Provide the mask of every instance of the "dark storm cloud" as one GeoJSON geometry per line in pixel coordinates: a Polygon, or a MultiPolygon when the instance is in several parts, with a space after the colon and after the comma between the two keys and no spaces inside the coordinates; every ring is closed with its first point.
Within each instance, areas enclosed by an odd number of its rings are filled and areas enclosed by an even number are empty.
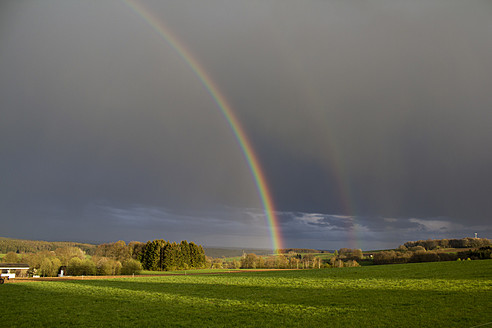
{"type": "Polygon", "coordinates": [[[421,2],[411,4],[393,0],[373,6],[366,4],[342,5],[329,2],[317,3],[311,7],[301,4],[276,8],[264,23],[265,32],[255,43],[242,46],[259,49],[252,62],[261,69],[248,69],[246,75],[234,70],[246,66],[249,61],[238,60],[227,67],[229,74],[243,77],[240,84],[227,84],[228,94],[237,95],[233,102],[247,122],[265,165],[280,207],[293,210],[306,209],[350,214],[400,216],[447,216],[476,223],[484,220],[491,211],[492,176],[489,171],[492,156],[486,147],[492,143],[492,95],[486,87],[492,85],[492,48],[490,15],[492,7],[488,2],[475,2],[471,5],[457,2],[421,2]],[[339,207],[343,198],[353,204],[351,209],[339,207]],[[261,48],[270,41],[270,47],[261,48]],[[340,195],[344,188],[349,191],[340,195]]]}
{"type": "MultiPolygon", "coordinates": [[[[180,2],[146,1],[141,3],[182,41],[211,76],[238,115],[259,157],[277,205],[287,245],[337,248],[328,242],[356,239],[349,234],[356,230],[369,245],[397,244],[419,236],[470,234],[473,228],[490,233],[492,182],[492,154],[488,149],[492,141],[492,20],[492,4],[488,1],[378,1],[370,2],[224,1],[215,0],[180,2]]],[[[92,240],[149,239],[164,231],[164,238],[183,239],[201,238],[208,243],[234,245],[238,234],[243,242],[261,243],[266,227],[259,197],[249,169],[231,131],[210,96],[183,59],[145,21],[122,2],[4,1],[0,5],[0,206],[3,234],[16,237],[92,240]]]]}
{"type": "Polygon", "coordinates": [[[246,165],[232,135],[214,104],[185,64],[149,27],[119,2],[98,6],[74,2],[68,2],[55,7],[34,3],[23,11],[11,33],[5,36],[5,43],[12,46],[3,49],[2,108],[1,141],[4,171],[10,172],[6,182],[10,187],[29,185],[25,193],[34,197],[72,198],[78,194],[84,203],[88,197],[113,199],[117,201],[135,201],[156,202],[166,198],[176,206],[204,202],[220,202],[230,194],[230,189],[234,188],[237,198],[248,201],[249,193],[256,197],[246,165]],[[227,183],[233,180],[237,183],[234,187],[227,183]]]}
{"type": "Polygon", "coordinates": [[[219,83],[251,133],[280,209],[322,211],[349,214],[402,216],[450,216],[479,222],[492,211],[488,196],[492,191],[492,178],[488,171],[492,158],[486,148],[491,143],[492,99],[488,86],[492,84],[492,50],[490,17],[492,6],[483,0],[470,3],[434,1],[418,2],[390,1],[341,3],[335,2],[289,3],[272,1],[257,3],[228,2],[213,14],[207,4],[186,7],[177,5],[163,17],[188,44],[219,83]],[[179,17],[192,17],[193,24],[185,24],[179,17]],[[340,204],[348,200],[354,204],[350,210],[340,204]],[[215,14],[222,19],[207,19],[215,14]]]}
{"type": "Polygon", "coordinates": [[[374,249],[395,248],[407,241],[443,238],[452,238],[473,237],[475,233],[483,237],[489,236],[492,230],[487,224],[477,225],[467,225],[455,222],[447,217],[434,218],[430,217],[420,218],[398,218],[358,216],[348,216],[317,213],[287,212],[276,213],[281,219],[282,224],[279,226],[286,241],[286,248],[301,244],[320,249],[337,249],[341,247],[346,247],[367,249],[374,249]]]}

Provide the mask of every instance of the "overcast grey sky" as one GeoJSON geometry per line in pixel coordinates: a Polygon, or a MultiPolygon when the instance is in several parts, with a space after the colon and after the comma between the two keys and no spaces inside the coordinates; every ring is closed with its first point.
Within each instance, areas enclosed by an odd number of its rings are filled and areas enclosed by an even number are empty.
{"type": "MultiPolygon", "coordinates": [[[[285,246],[330,249],[344,247],[378,248],[395,247],[408,240],[479,235],[492,239],[492,59],[492,1],[437,0],[315,1],[188,0],[184,1],[135,1],[162,23],[188,48],[226,97],[250,139],[268,180],[281,226],[285,246]]],[[[155,239],[191,240],[210,246],[271,247],[270,235],[254,180],[234,135],[213,99],[183,58],[139,15],[122,1],[0,0],[0,237],[99,242],[155,239]]]]}

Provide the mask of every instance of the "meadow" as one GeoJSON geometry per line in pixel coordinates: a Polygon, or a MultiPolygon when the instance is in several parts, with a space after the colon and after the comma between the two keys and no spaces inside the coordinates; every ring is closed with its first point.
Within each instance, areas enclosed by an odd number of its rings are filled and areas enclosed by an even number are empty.
{"type": "Polygon", "coordinates": [[[155,271],[143,270],[139,272],[139,275],[186,275],[207,274],[212,274],[227,273],[239,271],[245,271],[247,270],[235,269],[193,269],[191,270],[186,270],[164,271],[155,271]]]}
{"type": "Polygon", "coordinates": [[[216,275],[189,275],[47,282],[29,282],[7,283],[0,287],[0,296],[3,301],[0,322],[3,327],[80,326],[103,327],[137,326],[194,327],[409,327],[474,327],[485,324],[492,325],[492,260],[474,261],[423,263],[331,269],[227,273],[216,275]]]}

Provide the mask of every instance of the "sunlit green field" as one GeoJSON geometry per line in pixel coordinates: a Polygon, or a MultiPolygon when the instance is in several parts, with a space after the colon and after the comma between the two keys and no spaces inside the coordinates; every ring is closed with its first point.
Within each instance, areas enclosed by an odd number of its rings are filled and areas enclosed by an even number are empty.
{"type": "Polygon", "coordinates": [[[227,273],[222,275],[190,275],[75,281],[10,283],[0,286],[0,296],[3,301],[0,321],[2,327],[80,326],[195,327],[300,327],[472,327],[492,322],[492,260],[480,261],[446,262],[313,270],[227,273]]]}
{"type": "Polygon", "coordinates": [[[142,275],[177,275],[175,274],[182,275],[187,275],[206,274],[210,274],[229,273],[235,271],[242,271],[238,269],[193,269],[192,270],[188,270],[166,271],[149,271],[145,270],[140,272],[139,274],[142,275]]]}

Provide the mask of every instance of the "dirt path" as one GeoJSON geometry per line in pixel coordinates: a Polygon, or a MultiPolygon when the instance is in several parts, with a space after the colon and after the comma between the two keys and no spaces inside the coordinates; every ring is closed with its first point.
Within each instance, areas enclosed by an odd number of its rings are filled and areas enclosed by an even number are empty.
{"type": "Polygon", "coordinates": [[[235,273],[248,272],[263,272],[280,271],[284,271],[297,270],[295,269],[246,269],[238,271],[230,271],[208,272],[189,272],[183,273],[161,274],[132,275],[122,275],[100,276],[75,276],[53,277],[27,278],[16,278],[4,281],[7,283],[34,282],[41,281],[55,281],[78,280],[100,280],[109,279],[124,278],[147,277],[157,277],[174,276],[197,275],[215,275],[235,273]]]}

